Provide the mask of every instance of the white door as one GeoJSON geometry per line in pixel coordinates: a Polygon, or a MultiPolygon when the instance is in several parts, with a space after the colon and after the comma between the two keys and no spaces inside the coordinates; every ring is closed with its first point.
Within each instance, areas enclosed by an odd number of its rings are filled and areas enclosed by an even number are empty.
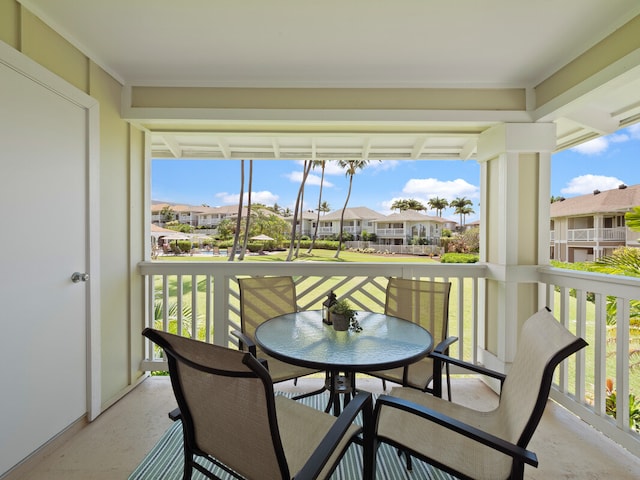
{"type": "Polygon", "coordinates": [[[0,241],[0,363],[2,369],[0,405],[0,475],[88,412],[89,362],[88,282],[71,282],[72,272],[88,272],[88,236],[89,116],[85,107],[43,84],[41,80],[12,67],[10,62],[0,56],[0,204],[2,214],[0,241]]]}

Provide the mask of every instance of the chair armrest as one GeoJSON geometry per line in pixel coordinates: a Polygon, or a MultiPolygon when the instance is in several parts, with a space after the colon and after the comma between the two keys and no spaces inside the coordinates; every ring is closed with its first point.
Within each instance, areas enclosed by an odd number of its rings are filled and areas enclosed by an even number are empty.
{"type": "MultiPolygon", "coordinates": [[[[374,416],[374,421],[377,431],[377,424],[382,406],[386,406],[390,408],[395,408],[420,417],[426,419],[475,441],[499,451],[517,460],[536,467],[538,466],[538,460],[536,454],[519,446],[453,418],[431,409],[422,406],[406,400],[386,395],[381,395],[376,401],[376,406],[374,416]]],[[[408,450],[412,447],[407,445],[408,450]]]]}
{"type": "Polygon", "coordinates": [[[359,391],[344,409],[311,456],[300,470],[293,478],[299,480],[316,479],[352,423],[361,412],[363,413],[364,443],[365,450],[371,448],[366,454],[372,454],[372,444],[370,441],[373,427],[372,418],[373,401],[372,394],[368,392],[359,391]]]}
{"type": "Polygon", "coordinates": [[[249,352],[255,357],[257,357],[257,352],[255,343],[252,338],[242,332],[237,330],[234,330],[230,333],[239,339],[239,349],[242,350],[248,349],[249,352]]]}
{"type": "Polygon", "coordinates": [[[505,374],[483,367],[479,365],[475,365],[434,351],[429,355],[433,358],[441,362],[452,364],[480,374],[492,377],[498,379],[502,384],[506,378],[505,374]]]}
{"type": "Polygon", "coordinates": [[[432,351],[432,352],[444,354],[452,344],[458,341],[458,337],[452,336],[446,338],[437,345],[436,346],[432,351]]]}

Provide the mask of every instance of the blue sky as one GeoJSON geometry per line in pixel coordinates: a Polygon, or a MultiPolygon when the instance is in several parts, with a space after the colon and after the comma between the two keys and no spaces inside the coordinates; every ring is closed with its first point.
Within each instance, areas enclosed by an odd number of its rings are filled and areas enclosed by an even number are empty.
{"type": "MultiPolygon", "coordinates": [[[[417,199],[426,205],[429,199],[436,196],[450,200],[459,197],[471,198],[476,213],[467,217],[466,222],[477,220],[479,211],[480,168],[476,161],[390,161],[372,162],[355,176],[348,207],[366,206],[382,213],[390,213],[390,206],[395,199],[410,198],[417,199]]],[[[640,184],[640,123],[612,134],[583,144],[575,148],[555,154],[552,158],[551,195],[570,197],[590,193],[596,189],[603,191],[617,187],[621,182],[630,185],[640,184]]],[[[236,160],[173,160],[157,159],[152,161],[152,200],[193,205],[206,204],[212,206],[237,205],[240,185],[240,162],[236,160]]],[[[254,161],[252,201],[293,209],[302,173],[302,163],[295,161],[263,161],[254,161]]],[[[323,198],[333,211],[342,208],[348,189],[348,178],[335,162],[329,162],[325,171],[323,198]]],[[[314,210],[317,206],[321,170],[313,170],[307,181],[305,191],[305,208],[314,210]]],[[[452,210],[446,210],[442,215],[458,221],[452,210]]],[[[249,162],[245,161],[247,178],[249,162]]],[[[430,209],[427,214],[436,215],[430,209]]]]}

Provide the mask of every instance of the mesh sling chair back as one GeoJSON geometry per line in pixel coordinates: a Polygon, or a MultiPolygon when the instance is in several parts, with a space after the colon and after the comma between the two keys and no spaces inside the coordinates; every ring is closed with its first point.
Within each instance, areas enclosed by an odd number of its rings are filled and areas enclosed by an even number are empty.
{"type": "Polygon", "coordinates": [[[240,291],[240,309],[241,331],[232,332],[239,340],[239,349],[248,351],[258,358],[266,360],[269,372],[274,383],[284,381],[319,372],[319,370],[310,369],[289,364],[276,359],[263,352],[254,342],[254,334],[258,326],[268,319],[281,315],[297,311],[297,300],[295,286],[292,277],[282,276],[278,277],[251,277],[238,279],[240,291]]]}
{"type": "Polygon", "coordinates": [[[364,452],[365,477],[370,478],[373,461],[370,440],[372,398],[370,393],[359,393],[341,416],[337,418],[280,395],[274,395],[273,384],[268,372],[261,362],[251,354],[147,328],[142,334],[164,349],[168,362],[171,381],[183,424],[184,454],[184,479],[190,479],[194,468],[210,478],[218,478],[198,462],[199,457],[204,457],[238,478],[255,479],[326,478],[333,470],[350,444],[362,433],[362,428],[351,422],[362,412],[367,435],[364,452]]]}
{"type": "Polygon", "coordinates": [[[440,359],[468,369],[473,372],[499,379],[502,386],[498,407],[491,411],[482,412],[407,388],[394,388],[390,395],[380,396],[376,404],[376,439],[396,446],[407,452],[459,477],[490,480],[523,478],[525,464],[538,467],[537,456],[526,448],[542,416],[549,394],[555,368],[562,360],[588,345],[584,339],[575,336],[560,324],[547,309],[542,309],[527,320],[521,330],[517,352],[508,375],[493,371],[439,354],[440,359]]]}
{"type": "MultiPolygon", "coordinates": [[[[450,345],[457,341],[457,337],[448,337],[448,311],[451,282],[428,281],[397,278],[391,277],[386,288],[385,313],[420,325],[431,333],[434,343],[434,352],[447,353],[450,345]]],[[[404,367],[381,371],[367,372],[368,374],[382,379],[386,391],[386,380],[424,391],[435,392],[429,386],[435,374],[439,376],[442,369],[442,363],[435,364],[431,357],[427,356],[419,361],[404,367]]],[[[449,399],[451,398],[449,368],[445,364],[449,399]]],[[[440,381],[433,385],[440,387],[440,381]]],[[[436,392],[440,397],[440,391],[436,392]]]]}

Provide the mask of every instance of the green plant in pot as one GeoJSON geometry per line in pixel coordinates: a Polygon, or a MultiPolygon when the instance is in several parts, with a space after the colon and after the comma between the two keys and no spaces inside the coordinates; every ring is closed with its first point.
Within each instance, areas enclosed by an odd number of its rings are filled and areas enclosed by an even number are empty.
{"type": "Polygon", "coordinates": [[[351,306],[348,300],[344,299],[338,301],[330,307],[331,319],[334,329],[338,331],[344,331],[348,330],[352,321],[354,320],[357,313],[351,306]]]}

